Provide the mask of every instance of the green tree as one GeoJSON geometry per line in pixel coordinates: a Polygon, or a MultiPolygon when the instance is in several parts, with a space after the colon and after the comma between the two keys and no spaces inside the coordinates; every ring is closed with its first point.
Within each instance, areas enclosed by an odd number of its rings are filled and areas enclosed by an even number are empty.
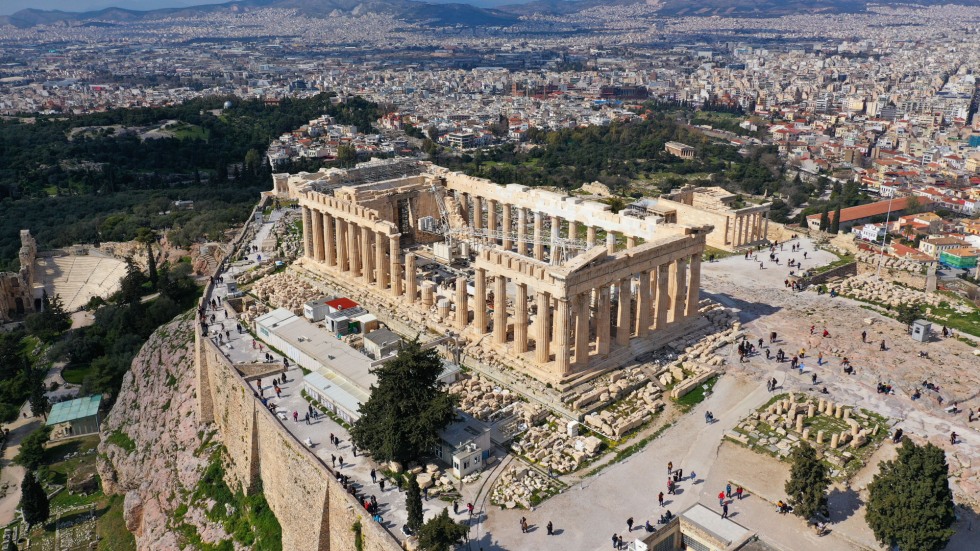
{"type": "Polygon", "coordinates": [[[920,447],[906,439],[898,451],[897,460],[880,462],[878,472],[868,487],[869,492],[866,520],[879,542],[886,546],[903,550],[936,551],[944,548],[954,533],[952,526],[955,521],[953,497],[948,481],[949,471],[944,451],[930,443],[920,447]]]}
{"type": "Polygon", "coordinates": [[[439,132],[436,126],[432,125],[426,129],[426,133],[430,140],[434,142],[438,142],[439,132]]]}
{"type": "Polygon", "coordinates": [[[438,378],[442,370],[442,362],[435,349],[423,349],[417,337],[405,344],[395,358],[371,371],[377,376],[377,383],[371,387],[370,398],[362,405],[359,418],[352,427],[351,436],[354,443],[361,449],[369,450],[377,461],[396,461],[407,463],[432,452],[438,442],[438,433],[455,419],[454,408],[459,398],[447,392],[438,378]]]}
{"type": "Polygon", "coordinates": [[[836,235],[839,233],[840,225],[841,209],[841,205],[842,204],[838,203],[835,209],[832,220],[830,224],[830,233],[836,235]]]}
{"type": "Polygon", "coordinates": [[[420,551],[450,551],[454,546],[463,542],[468,532],[468,527],[451,519],[448,513],[448,509],[444,508],[442,512],[425,523],[420,529],[418,534],[420,551]]]}
{"type": "Polygon", "coordinates": [[[13,461],[30,471],[35,470],[43,463],[44,458],[45,446],[49,439],[50,433],[50,427],[44,426],[30,433],[22,441],[18,452],[13,461]]]}
{"type": "Polygon", "coordinates": [[[50,514],[48,497],[32,470],[28,470],[24,477],[21,485],[22,497],[21,495],[20,505],[24,518],[28,525],[28,531],[32,527],[42,523],[48,519],[50,514]]]}
{"type": "Polygon", "coordinates": [[[337,160],[344,166],[353,166],[357,159],[357,153],[356,148],[352,145],[340,145],[337,150],[337,160]]]}
{"type": "Polygon", "coordinates": [[[45,389],[43,380],[44,374],[38,370],[32,370],[30,376],[30,381],[31,387],[29,399],[29,404],[33,415],[38,417],[43,416],[45,417],[50,410],[51,405],[49,400],[45,394],[45,389]]]}
{"type": "Polygon", "coordinates": [[[5,551],[18,551],[18,549],[17,544],[12,540],[14,539],[8,539],[8,540],[5,547],[5,551]]]}
{"type": "Polygon", "coordinates": [[[905,302],[900,304],[896,308],[896,316],[897,320],[904,324],[909,328],[911,328],[913,322],[916,320],[921,318],[923,314],[923,305],[919,302],[905,302]]]}
{"type": "Polygon", "coordinates": [[[817,457],[816,450],[806,442],[802,442],[792,450],[789,457],[791,464],[790,478],[786,483],[784,487],[794,508],[794,514],[806,520],[810,520],[818,514],[828,515],[827,496],[827,489],[830,483],[826,467],[817,457]]]}
{"type": "Polygon", "coordinates": [[[422,503],[421,490],[415,474],[410,474],[408,478],[408,485],[406,493],[407,526],[415,533],[423,526],[423,508],[422,503]]]}
{"type": "Polygon", "coordinates": [[[28,316],[25,320],[25,325],[30,333],[45,342],[50,342],[60,337],[62,333],[71,327],[71,316],[65,309],[59,294],[51,298],[45,291],[42,296],[42,308],[40,312],[28,316]]]}
{"type": "Polygon", "coordinates": [[[149,280],[155,290],[158,284],[158,274],[155,256],[153,252],[152,246],[157,240],[156,234],[151,228],[143,227],[137,230],[136,241],[144,245],[146,250],[149,280]]]}
{"type": "Polygon", "coordinates": [[[122,303],[131,304],[138,302],[143,295],[144,291],[143,286],[147,279],[140,269],[136,265],[132,258],[126,258],[126,274],[122,279],[120,283],[119,299],[122,303]]]}
{"type": "Polygon", "coordinates": [[[246,153],[244,160],[245,170],[248,175],[253,176],[259,174],[263,161],[259,152],[253,148],[246,153]]]}
{"type": "Polygon", "coordinates": [[[829,227],[829,205],[825,204],[821,214],[819,225],[819,231],[827,231],[829,227]]]}

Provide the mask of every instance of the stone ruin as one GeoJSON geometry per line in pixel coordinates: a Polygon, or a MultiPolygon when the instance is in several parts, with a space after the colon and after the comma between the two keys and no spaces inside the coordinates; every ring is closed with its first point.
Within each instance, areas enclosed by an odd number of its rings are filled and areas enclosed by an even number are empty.
{"type": "Polygon", "coordinates": [[[877,253],[866,251],[861,251],[856,254],[855,259],[860,262],[878,267],[879,262],[882,262],[882,267],[886,269],[898,270],[916,274],[926,274],[926,265],[921,262],[913,260],[888,256],[883,257],[877,253]]]}
{"type": "Polygon", "coordinates": [[[828,284],[828,290],[835,290],[840,294],[863,301],[887,305],[892,307],[917,302],[930,306],[937,306],[945,299],[941,295],[914,290],[896,285],[889,282],[877,279],[872,273],[847,278],[841,281],[828,284]]]}
{"type": "Polygon", "coordinates": [[[831,476],[837,478],[845,477],[851,461],[857,460],[856,465],[863,465],[862,459],[870,455],[872,446],[866,447],[869,443],[881,441],[887,432],[887,419],[829,399],[802,394],[792,393],[779,397],[744,420],[726,434],[727,438],[754,450],[784,458],[797,442],[806,441],[824,453],[822,457],[834,467],[831,476]]]}
{"type": "Polygon", "coordinates": [[[527,509],[559,491],[563,486],[560,482],[524,465],[515,465],[503,473],[496,482],[490,494],[491,503],[509,509],[520,507],[527,509]]]}
{"type": "Polygon", "coordinates": [[[301,313],[304,304],[310,301],[322,297],[323,293],[308,282],[286,272],[281,272],[262,279],[255,283],[251,291],[259,300],[266,303],[272,308],[282,308],[301,313]]]}
{"type": "Polygon", "coordinates": [[[478,374],[473,375],[466,375],[451,385],[447,391],[460,397],[460,409],[482,421],[489,421],[491,416],[521,399],[518,394],[508,389],[503,388],[478,374]]]}

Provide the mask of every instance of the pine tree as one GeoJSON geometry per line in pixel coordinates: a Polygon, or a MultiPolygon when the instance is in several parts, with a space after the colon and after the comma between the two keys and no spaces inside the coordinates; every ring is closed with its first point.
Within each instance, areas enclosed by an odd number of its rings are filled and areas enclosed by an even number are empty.
{"type": "Polygon", "coordinates": [[[819,514],[826,516],[828,512],[827,499],[827,489],[830,483],[825,465],[818,460],[816,450],[806,442],[802,442],[790,452],[791,469],[790,478],[786,483],[784,488],[794,509],[794,513],[807,521],[819,514]]]}
{"type": "Polygon", "coordinates": [[[468,527],[451,519],[448,513],[448,509],[444,508],[442,512],[425,523],[421,528],[418,534],[420,551],[451,551],[455,545],[462,543],[468,532],[468,527]]]}
{"type": "Polygon", "coordinates": [[[829,227],[829,206],[825,205],[821,214],[819,225],[819,231],[827,231],[829,227]]]}
{"type": "Polygon", "coordinates": [[[48,498],[43,488],[35,476],[34,471],[28,471],[25,475],[21,487],[22,493],[20,505],[24,518],[28,525],[28,531],[32,527],[46,521],[50,515],[48,498]]]}
{"type": "Polygon", "coordinates": [[[438,433],[454,420],[457,397],[448,393],[438,379],[442,369],[442,361],[435,349],[423,350],[417,338],[405,343],[395,358],[372,371],[377,377],[377,383],[371,387],[371,394],[360,410],[361,416],[351,429],[351,437],[357,447],[369,451],[376,461],[396,461],[407,463],[431,452],[439,442],[438,433]]]}
{"type": "Polygon", "coordinates": [[[412,532],[416,532],[423,526],[423,511],[421,495],[421,490],[416,477],[414,474],[409,474],[408,485],[406,496],[407,524],[412,532]]]}
{"type": "Polygon", "coordinates": [[[838,203],[835,209],[834,213],[833,218],[830,225],[830,233],[836,235],[839,233],[840,227],[841,205],[842,204],[838,203]]]}
{"type": "Polygon", "coordinates": [[[954,533],[952,526],[955,521],[953,498],[948,481],[949,471],[944,451],[930,443],[920,447],[907,439],[899,449],[897,460],[879,463],[879,472],[868,487],[869,495],[867,506],[866,521],[880,543],[891,548],[896,547],[903,550],[932,551],[943,549],[954,533]]]}

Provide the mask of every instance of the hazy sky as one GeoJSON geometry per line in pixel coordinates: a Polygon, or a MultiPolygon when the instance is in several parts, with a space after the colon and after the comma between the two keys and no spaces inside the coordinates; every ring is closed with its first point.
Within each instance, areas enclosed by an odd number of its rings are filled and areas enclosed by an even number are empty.
{"type": "Polygon", "coordinates": [[[0,15],[7,15],[26,8],[33,8],[47,10],[59,10],[77,12],[95,10],[110,7],[120,7],[132,9],[154,9],[164,7],[175,7],[199,4],[214,3],[221,3],[222,0],[0,0],[0,15]]]}
{"type": "MultiPolygon", "coordinates": [[[[25,8],[33,8],[47,10],[59,10],[75,12],[81,12],[100,9],[108,7],[117,7],[146,10],[167,7],[176,7],[201,4],[209,4],[222,3],[229,0],[0,0],[0,15],[8,15],[25,8]]],[[[426,0],[433,3],[466,3],[478,6],[485,7],[523,3],[531,0],[426,0]]]]}

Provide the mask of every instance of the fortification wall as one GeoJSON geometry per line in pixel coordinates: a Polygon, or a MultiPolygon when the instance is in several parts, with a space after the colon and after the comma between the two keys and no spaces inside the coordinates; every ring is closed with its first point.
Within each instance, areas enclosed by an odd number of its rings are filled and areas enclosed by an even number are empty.
{"type": "MultiPolygon", "coordinates": [[[[241,487],[247,492],[262,491],[282,528],[282,547],[291,551],[348,551],[356,548],[353,527],[356,521],[361,520],[362,549],[366,551],[392,551],[401,548],[396,539],[380,525],[374,522],[359,503],[336,480],[335,473],[307,447],[288,432],[279,420],[263,406],[246,380],[216,344],[202,335],[200,325],[195,323],[195,330],[198,420],[203,423],[214,422],[228,451],[227,481],[231,487],[241,487]]],[[[236,250],[249,232],[247,224],[232,243],[236,250]]],[[[214,285],[208,284],[198,306],[204,307],[214,285]]],[[[213,275],[217,275],[224,267],[219,265],[213,275]]],[[[262,202],[255,209],[264,207],[262,202]]]]}

